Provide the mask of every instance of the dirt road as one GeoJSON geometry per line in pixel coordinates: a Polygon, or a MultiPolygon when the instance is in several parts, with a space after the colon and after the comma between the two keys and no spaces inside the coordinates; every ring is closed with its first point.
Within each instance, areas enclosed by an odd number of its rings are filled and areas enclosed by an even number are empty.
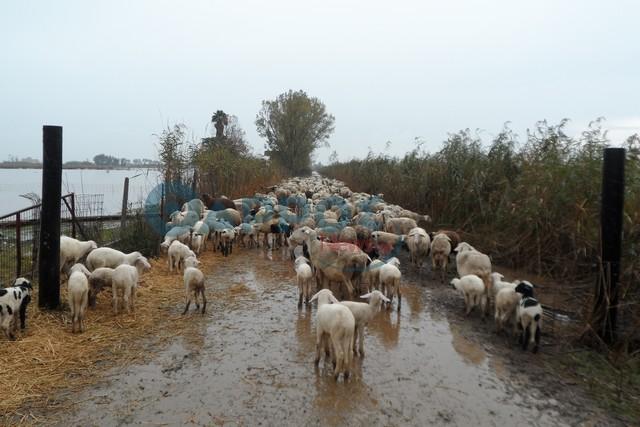
{"type": "MultiPolygon", "coordinates": [[[[393,310],[380,312],[368,329],[365,339],[366,358],[356,358],[355,376],[346,383],[334,381],[329,364],[314,368],[314,308],[298,308],[292,265],[284,252],[237,251],[216,265],[208,280],[210,303],[205,317],[190,312],[194,330],[157,353],[150,362],[111,372],[103,384],[71,396],[78,403],[73,414],[52,414],[51,421],[59,425],[342,425],[421,425],[506,426],[610,425],[612,421],[604,418],[594,410],[585,397],[566,387],[556,378],[546,378],[537,360],[549,356],[524,354],[492,336],[490,322],[483,324],[477,316],[465,320],[461,315],[462,302],[453,291],[438,283],[421,279],[404,265],[403,304],[400,314],[393,310]]],[[[176,301],[176,312],[182,309],[182,301],[176,301]]]]}

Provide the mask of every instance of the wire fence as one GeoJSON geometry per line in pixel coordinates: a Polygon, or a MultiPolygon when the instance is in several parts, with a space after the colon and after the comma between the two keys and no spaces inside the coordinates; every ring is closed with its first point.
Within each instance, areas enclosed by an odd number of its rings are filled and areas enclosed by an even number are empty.
{"type": "MultiPolygon", "coordinates": [[[[34,204],[33,206],[0,216],[0,283],[5,284],[12,281],[17,277],[26,277],[34,280],[37,276],[39,248],[41,204],[34,204]]],[[[115,229],[117,229],[119,216],[107,217],[103,215],[104,198],[103,194],[79,194],[71,193],[61,197],[61,234],[84,240],[93,240],[100,245],[112,243],[115,229]]]]}

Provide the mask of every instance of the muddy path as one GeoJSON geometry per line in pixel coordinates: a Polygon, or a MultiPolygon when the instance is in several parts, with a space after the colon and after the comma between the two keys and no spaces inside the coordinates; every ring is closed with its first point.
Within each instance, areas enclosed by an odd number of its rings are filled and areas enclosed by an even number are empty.
{"type": "MultiPolygon", "coordinates": [[[[462,301],[452,290],[436,281],[426,280],[404,265],[402,311],[382,311],[372,321],[365,336],[366,358],[355,358],[354,377],[345,383],[334,381],[329,363],[314,369],[314,308],[298,308],[293,268],[284,251],[238,250],[231,257],[220,260],[208,274],[209,307],[205,317],[189,312],[193,325],[191,333],[177,339],[164,349],[148,348],[153,355],[148,362],[109,372],[105,381],[91,388],[63,396],[77,402],[74,412],[47,414],[46,424],[87,426],[152,425],[413,425],[500,426],[616,425],[616,421],[605,417],[575,384],[569,384],[545,371],[544,360],[552,355],[523,353],[493,334],[491,322],[482,323],[478,317],[466,319],[461,315],[462,301]]],[[[175,312],[182,310],[182,301],[176,301],[175,312]]]]}

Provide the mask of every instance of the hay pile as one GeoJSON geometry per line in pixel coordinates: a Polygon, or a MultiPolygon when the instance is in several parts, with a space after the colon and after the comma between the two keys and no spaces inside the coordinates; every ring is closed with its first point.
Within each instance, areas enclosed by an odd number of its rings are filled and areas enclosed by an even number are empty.
{"type": "MultiPolygon", "coordinates": [[[[58,312],[40,311],[37,301],[37,288],[27,315],[27,328],[16,342],[7,341],[3,333],[0,339],[0,388],[3,392],[0,401],[0,424],[4,424],[3,420],[31,422],[38,422],[32,411],[47,409],[60,409],[69,403],[53,400],[56,392],[65,389],[75,389],[99,381],[101,373],[114,366],[124,366],[143,359],[150,353],[145,350],[145,338],[154,338],[154,343],[165,341],[188,330],[191,323],[188,316],[180,316],[184,305],[182,276],[174,272],[170,274],[165,259],[151,260],[152,270],[143,276],[136,295],[135,313],[114,315],[111,304],[111,291],[107,290],[98,295],[97,308],[87,310],[86,331],[81,334],[72,334],[69,310],[66,303],[66,284],[62,288],[63,310],[58,312]]],[[[217,254],[207,253],[200,258],[202,271],[208,274],[216,263],[217,254]]]]}

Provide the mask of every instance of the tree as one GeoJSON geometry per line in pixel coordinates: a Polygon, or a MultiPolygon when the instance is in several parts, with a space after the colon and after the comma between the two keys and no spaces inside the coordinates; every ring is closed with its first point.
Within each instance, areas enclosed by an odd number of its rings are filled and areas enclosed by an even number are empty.
{"type": "Polygon", "coordinates": [[[218,131],[216,130],[216,137],[207,137],[202,139],[202,144],[205,149],[213,149],[221,147],[226,148],[234,154],[242,156],[249,155],[251,151],[246,139],[244,130],[240,126],[237,116],[225,114],[226,127],[224,135],[220,136],[217,135],[218,131]]]}
{"type": "Polygon", "coordinates": [[[222,110],[217,110],[215,114],[213,115],[211,120],[214,125],[216,129],[216,138],[221,139],[224,135],[224,130],[225,126],[227,126],[229,122],[229,118],[227,114],[222,110]]]}
{"type": "Polygon", "coordinates": [[[266,140],[267,150],[265,154],[295,175],[311,173],[311,155],[316,148],[329,145],[327,141],[334,129],[334,116],[327,113],[325,105],[317,98],[310,97],[302,90],[295,92],[291,90],[280,95],[274,101],[266,100],[262,102],[262,108],[256,118],[257,133],[266,140]]]}

